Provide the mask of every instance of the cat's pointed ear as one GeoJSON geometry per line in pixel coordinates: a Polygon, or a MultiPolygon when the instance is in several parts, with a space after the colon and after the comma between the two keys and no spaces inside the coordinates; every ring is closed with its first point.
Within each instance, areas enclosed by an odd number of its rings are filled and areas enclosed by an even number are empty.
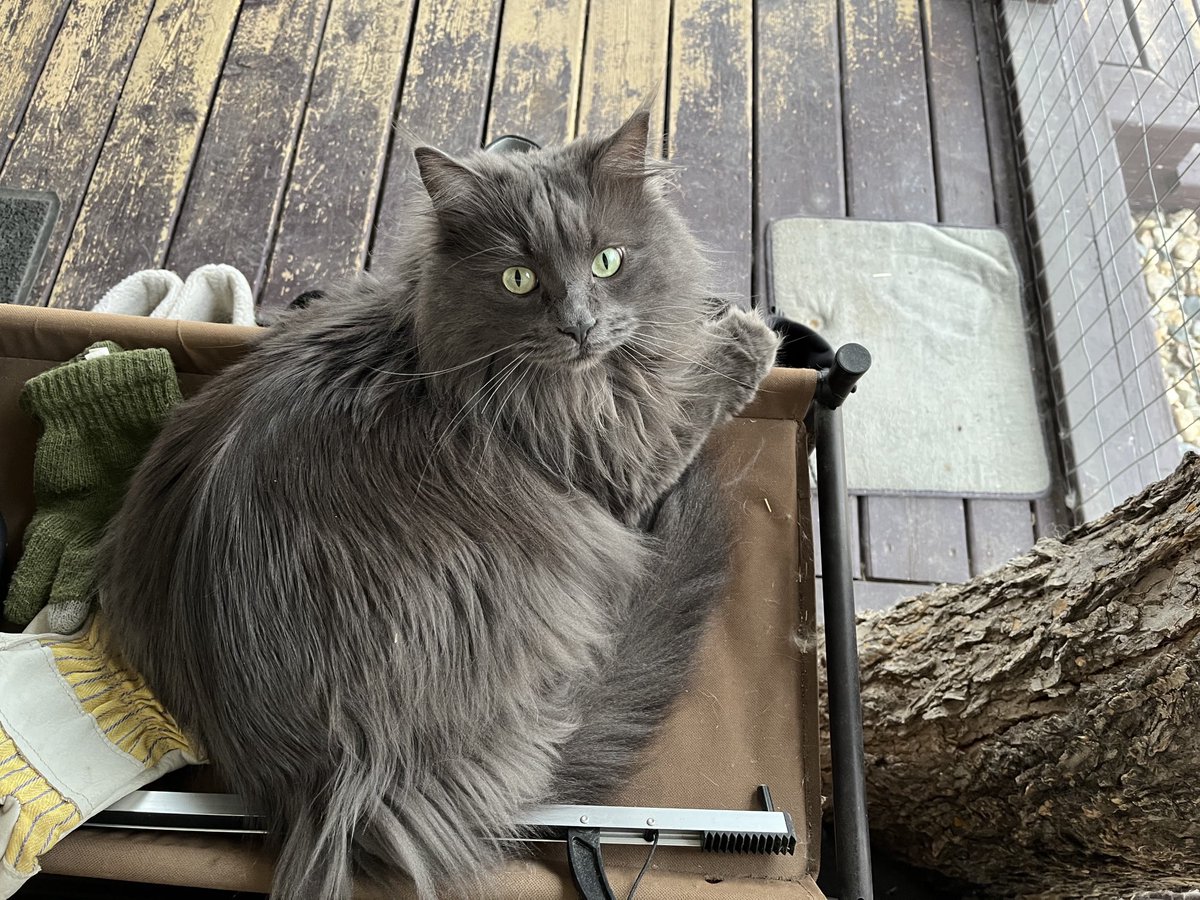
{"type": "Polygon", "coordinates": [[[459,201],[471,193],[476,183],[476,176],[466,167],[435,148],[424,146],[413,150],[421,178],[436,210],[442,211],[455,205],[459,201]]]}
{"type": "Polygon", "coordinates": [[[640,108],[608,138],[600,145],[597,161],[601,168],[618,175],[641,176],[645,174],[650,114],[646,108],[640,108]]]}

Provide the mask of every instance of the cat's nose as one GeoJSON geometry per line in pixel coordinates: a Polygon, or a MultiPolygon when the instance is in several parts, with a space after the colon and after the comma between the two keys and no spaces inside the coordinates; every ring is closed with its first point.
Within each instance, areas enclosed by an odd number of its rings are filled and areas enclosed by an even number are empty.
{"type": "Polygon", "coordinates": [[[559,328],[560,332],[570,336],[582,347],[591,331],[596,324],[596,320],[589,316],[578,320],[572,324],[559,328]]]}

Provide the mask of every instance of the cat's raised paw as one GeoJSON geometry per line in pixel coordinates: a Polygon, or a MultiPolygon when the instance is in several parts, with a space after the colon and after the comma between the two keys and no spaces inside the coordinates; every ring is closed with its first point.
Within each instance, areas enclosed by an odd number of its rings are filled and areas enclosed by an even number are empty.
{"type": "Polygon", "coordinates": [[[774,363],[781,338],[770,329],[758,314],[732,307],[723,317],[713,323],[713,332],[719,339],[715,353],[716,369],[726,380],[726,402],[722,404],[724,417],[735,415],[748,404],[774,363]]]}

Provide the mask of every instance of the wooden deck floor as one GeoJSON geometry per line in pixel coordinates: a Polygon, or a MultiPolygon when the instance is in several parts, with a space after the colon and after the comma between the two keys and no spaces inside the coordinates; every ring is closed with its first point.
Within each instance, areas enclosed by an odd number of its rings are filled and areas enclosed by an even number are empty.
{"type": "MultiPolygon", "coordinates": [[[[131,271],[161,265],[184,274],[204,262],[232,262],[250,278],[263,304],[272,305],[366,265],[377,233],[386,231],[416,173],[390,122],[452,151],[514,131],[545,143],[616,125],[648,91],[659,90],[656,113],[684,170],[681,202],[698,233],[715,248],[729,291],[755,299],[762,281],[761,234],[772,217],[801,214],[1008,226],[1019,218],[989,0],[459,0],[42,0],[0,10],[0,186],[57,191],[63,207],[34,296],[37,303],[84,308],[131,271]]],[[[863,600],[871,606],[917,590],[926,582],[962,580],[1028,547],[1051,517],[1029,502],[868,496],[858,503],[859,565],[863,600]]]]}

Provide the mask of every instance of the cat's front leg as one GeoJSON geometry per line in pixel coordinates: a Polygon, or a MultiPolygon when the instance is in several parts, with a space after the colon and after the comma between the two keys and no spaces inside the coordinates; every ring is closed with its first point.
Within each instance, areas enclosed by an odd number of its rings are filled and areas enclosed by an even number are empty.
{"type": "Polygon", "coordinates": [[[760,384],[774,364],[781,337],[767,326],[760,315],[730,306],[722,316],[714,320],[707,328],[710,340],[700,377],[710,392],[701,414],[708,413],[710,426],[725,421],[741,412],[754,397],[760,384]]]}
{"type": "Polygon", "coordinates": [[[729,307],[718,317],[706,324],[700,355],[692,359],[688,377],[690,384],[680,408],[681,414],[672,428],[674,453],[668,455],[670,462],[650,470],[650,477],[632,507],[632,520],[644,523],[652,519],[656,505],[678,480],[704,444],[713,428],[741,412],[756,394],[759,385],[774,363],[780,337],[766,326],[759,315],[729,307]]]}

